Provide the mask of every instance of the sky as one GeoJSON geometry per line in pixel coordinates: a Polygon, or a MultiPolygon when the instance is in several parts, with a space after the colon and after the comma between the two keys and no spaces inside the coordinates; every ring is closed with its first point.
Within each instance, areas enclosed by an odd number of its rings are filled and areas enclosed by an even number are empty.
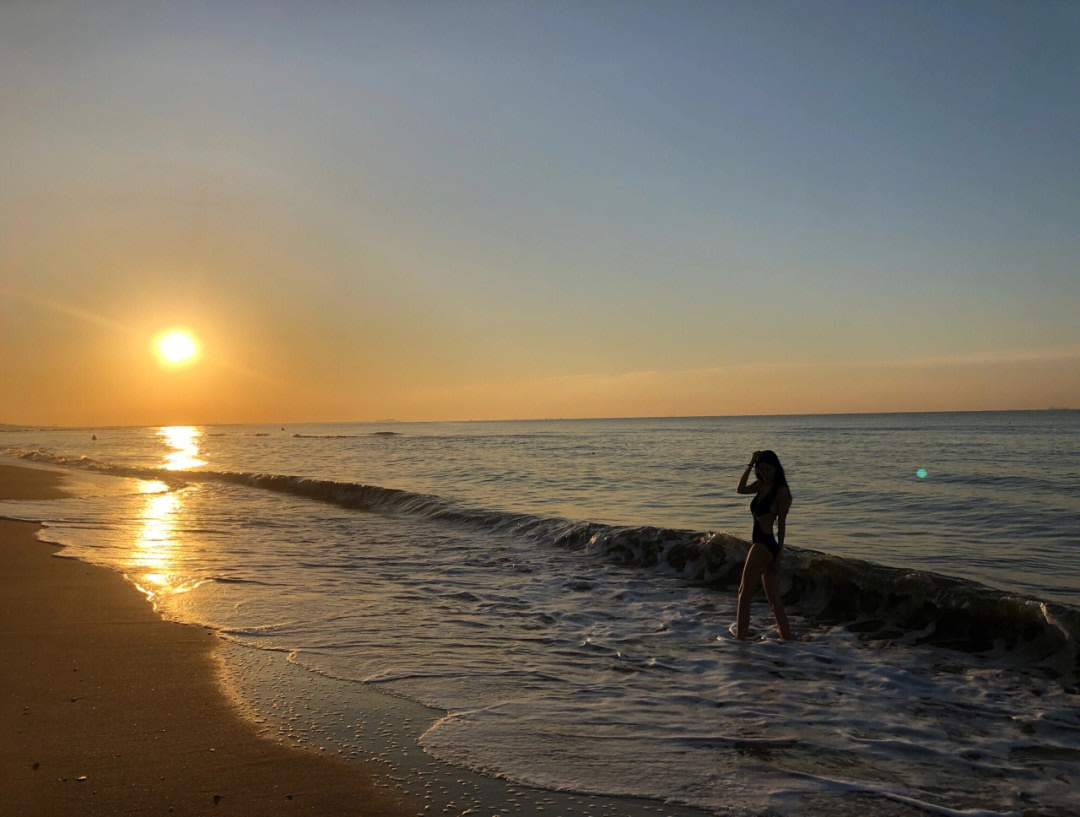
{"type": "Polygon", "coordinates": [[[9,3],[0,15],[0,423],[87,425],[482,419],[1020,409],[1080,405],[1080,3],[603,2],[9,3]],[[176,326],[196,337],[201,353],[189,366],[168,365],[154,351],[155,337],[176,326]]]}

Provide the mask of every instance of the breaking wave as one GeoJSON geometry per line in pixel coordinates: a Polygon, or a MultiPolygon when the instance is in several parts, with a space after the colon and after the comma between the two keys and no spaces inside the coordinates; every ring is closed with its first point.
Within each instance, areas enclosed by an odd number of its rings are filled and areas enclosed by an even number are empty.
{"type": "Polygon", "coordinates": [[[307,434],[295,433],[291,436],[295,439],[358,439],[371,436],[378,437],[391,437],[402,436],[399,432],[387,431],[376,431],[365,434],[307,434]]]}
{"type": "MultiPolygon", "coordinates": [[[[839,624],[869,640],[913,645],[926,644],[984,655],[1000,666],[1041,672],[1072,685],[1080,676],[1080,608],[1036,600],[971,581],[925,571],[892,567],[795,547],[785,547],[780,578],[783,599],[794,611],[822,623],[839,624]]],[[[123,476],[172,482],[221,482],[289,494],[366,512],[404,515],[523,536],[572,550],[581,550],[627,566],[661,570],[700,586],[731,589],[738,583],[749,542],[726,533],[642,526],[629,527],[464,506],[444,497],[372,485],[295,476],[224,471],[181,471],[113,465],[85,457],[62,457],[44,451],[12,449],[4,453],[26,460],[123,476]]]]}

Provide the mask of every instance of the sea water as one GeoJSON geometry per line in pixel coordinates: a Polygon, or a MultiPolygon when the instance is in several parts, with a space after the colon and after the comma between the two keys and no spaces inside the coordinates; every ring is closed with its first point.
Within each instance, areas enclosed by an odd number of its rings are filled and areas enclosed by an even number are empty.
{"type": "MultiPolygon", "coordinates": [[[[1080,624],[1080,415],[1077,411],[900,415],[471,423],[30,430],[0,433],[5,455],[71,470],[82,482],[76,498],[52,502],[0,504],[0,514],[46,520],[45,538],[65,545],[64,553],[121,570],[170,618],[211,626],[230,642],[226,662],[240,700],[274,731],[353,757],[371,756],[379,735],[360,727],[367,695],[387,693],[414,709],[396,758],[413,767],[420,755],[449,775],[460,769],[538,789],[637,798],[605,802],[606,813],[631,812],[630,801],[737,814],[884,813],[918,807],[942,813],[1078,813],[1080,807],[1080,699],[1076,691],[1080,624]],[[733,491],[752,450],[777,450],[794,494],[780,579],[797,640],[780,643],[763,598],[754,607],[750,642],[731,640],[737,583],[751,525],[746,499],[733,491]]],[[[585,805],[552,800],[547,809],[563,814],[585,805]]]]}

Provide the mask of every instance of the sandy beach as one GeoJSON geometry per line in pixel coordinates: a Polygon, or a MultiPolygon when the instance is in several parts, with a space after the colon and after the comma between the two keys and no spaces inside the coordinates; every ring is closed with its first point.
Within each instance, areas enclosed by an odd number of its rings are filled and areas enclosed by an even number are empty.
{"type": "MultiPolygon", "coordinates": [[[[163,621],[139,592],[119,574],[70,559],[54,558],[55,547],[35,539],[35,524],[0,519],[3,569],[0,573],[0,649],[4,655],[0,730],[5,736],[0,752],[1,813],[27,815],[88,814],[186,814],[245,815],[307,814],[400,815],[419,811],[390,791],[373,768],[281,744],[244,719],[218,686],[214,652],[217,640],[205,629],[163,621]]],[[[0,465],[0,499],[48,499],[63,496],[61,473],[0,465]]]]}

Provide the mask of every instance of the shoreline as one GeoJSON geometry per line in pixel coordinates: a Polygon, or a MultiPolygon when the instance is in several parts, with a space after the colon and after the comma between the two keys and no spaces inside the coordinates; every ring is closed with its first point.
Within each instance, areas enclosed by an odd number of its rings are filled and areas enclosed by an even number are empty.
{"type": "MultiPolygon", "coordinates": [[[[647,797],[547,789],[454,766],[429,755],[421,746],[421,734],[447,713],[348,682],[307,673],[281,656],[221,640],[208,628],[166,620],[122,573],[72,557],[56,557],[62,546],[37,538],[43,524],[4,517],[0,508],[0,648],[5,651],[0,729],[10,738],[0,747],[0,774],[9,785],[0,795],[0,805],[26,817],[73,813],[92,815],[301,815],[374,817],[474,813],[525,817],[546,811],[571,817],[706,817],[706,810],[647,797]],[[317,745],[299,743],[292,714],[297,703],[311,721],[306,731],[320,734],[317,745]],[[329,697],[349,700],[342,712],[323,713],[309,703],[329,697]],[[362,734],[368,748],[359,752],[339,744],[337,731],[356,737],[362,734]]],[[[72,479],[66,471],[0,462],[0,500],[50,500],[73,495],[63,489],[72,479]]]]}
{"type": "MultiPolygon", "coordinates": [[[[9,656],[0,726],[16,740],[0,749],[0,768],[10,783],[2,801],[20,814],[427,814],[496,813],[518,817],[544,812],[585,817],[651,817],[657,812],[680,817],[705,817],[708,811],[643,795],[548,789],[447,764],[425,750],[422,737],[445,713],[291,663],[281,652],[235,643],[208,628],[166,621],[123,573],[73,558],[55,558],[57,546],[36,537],[40,524],[0,518],[0,544],[8,561],[0,588],[0,636],[9,656]],[[317,781],[308,766],[325,777],[317,781]]],[[[796,793],[801,814],[894,816],[918,814],[919,804],[896,801],[870,788],[796,793]]],[[[0,460],[0,499],[31,500],[64,497],[63,486],[83,486],[78,476],[40,466],[6,465],[0,460]]],[[[16,512],[23,519],[63,519],[62,506],[42,506],[21,505],[16,512]]],[[[240,527],[232,535],[243,542],[248,534],[240,527]]]]}
{"type": "MultiPolygon", "coordinates": [[[[0,726],[6,738],[0,755],[4,810],[25,815],[80,814],[387,815],[417,814],[421,807],[403,798],[375,765],[350,761],[278,742],[241,715],[218,682],[218,641],[209,630],[163,620],[139,591],[118,573],[72,559],[54,558],[57,547],[37,539],[38,524],[0,518],[0,542],[5,566],[0,575],[0,648],[6,656],[0,726]]],[[[0,464],[0,499],[53,499],[65,496],[62,473],[0,464]]]]}

